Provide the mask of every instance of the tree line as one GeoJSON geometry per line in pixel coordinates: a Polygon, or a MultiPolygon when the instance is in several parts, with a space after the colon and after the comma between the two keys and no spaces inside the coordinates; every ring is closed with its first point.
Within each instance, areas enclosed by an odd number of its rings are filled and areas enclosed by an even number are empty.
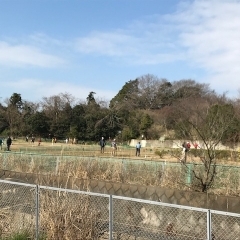
{"type": "Polygon", "coordinates": [[[149,74],[136,79],[126,82],[117,94],[108,102],[103,100],[95,99],[95,92],[90,92],[85,101],[77,101],[75,97],[68,93],[62,93],[48,97],[44,97],[37,103],[23,100],[21,94],[13,93],[11,97],[0,104],[0,136],[10,135],[14,137],[30,135],[43,138],[50,138],[55,137],[59,139],[75,138],[79,141],[99,141],[101,137],[112,139],[114,138],[122,142],[132,139],[158,139],[163,136],[167,139],[180,139],[187,140],[193,143],[200,142],[203,146],[190,154],[197,154],[203,164],[199,165],[192,161],[192,168],[184,161],[183,166],[187,172],[191,172],[194,178],[193,188],[197,191],[207,192],[212,185],[217,174],[217,163],[219,159],[217,147],[220,143],[227,145],[233,149],[240,142],[240,98],[233,99],[227,98],[225,94],[219,95],[206,84],[198,83],[191,79],[171,82],[149,74]]]}
{"type": "Polygon", "coordinates": [[[148,74],[127,82],[123,86],[117,94],[109,102],[95,98],[95,92],[90,92],[85,100],[77,101],[75,97],[68,93],[62,93],[48,97],[44,97],[38,102],[34,102],[23,100],[20,93],[13,93],[10,97],[0,104],[0,135],[10,135],[14,137],[29,135],[39,136],[45,138],[52,136],[59,138],[76,138],[80,141],[98,141],[103,135],[106,139],[111,138],[117,138],[121,141],[127,141],[133,138],[158,139],[164,135],[169,139],[180,138],[197,138],[200,133],[200,127],[204,136],[218,139],[232,144],[239,141],[240,123],[240,118],[239,99],[233,100],[228,98],[224,95],[220,96],[206,84],[202,84],[192,80],[182,80],[171,82],[166,79],[160,79],[153,75],[148,74]],[[212,135],[206,136],[210,131],[212,135]],[[223,125],[221,128],[219,124],[223,125]]]}

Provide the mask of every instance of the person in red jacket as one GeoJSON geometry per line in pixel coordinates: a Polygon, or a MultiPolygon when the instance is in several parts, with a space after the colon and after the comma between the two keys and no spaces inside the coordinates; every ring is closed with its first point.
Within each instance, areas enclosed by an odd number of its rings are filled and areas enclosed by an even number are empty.
{"type": "Polygon", "coordinates": [[[183,148],[182,153],[182,157],[180,161],[181,162],[186,163],[187,153],[190,149],[191,147],[191,146],[190,142],[184,142],[182,145],[183,148]]]}
{"type": "Polygon", "coordinates": [[[189,151],[191,146],[190,142],[187,142],[186,146],[186,150],[189,151]]]}

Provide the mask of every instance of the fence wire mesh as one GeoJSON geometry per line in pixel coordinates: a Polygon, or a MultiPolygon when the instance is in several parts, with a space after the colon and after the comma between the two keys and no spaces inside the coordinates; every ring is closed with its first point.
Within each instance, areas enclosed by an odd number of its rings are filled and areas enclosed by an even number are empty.
{"type": "Polygon", "coordinates": [[[119,199],[114,197],[113,204],[113,211],[114,215],[113,220],[113,231],[117,237],[117,239],[139,239],[143,240],[172,239],[180,239],[184,240],[189,239],[207,239],[206,219],[207,215],[206,211],[199,211],[181,208],[172,207],[164,205],[151,204],[144,202],[130,201],[127,199],[119,199]]]}
{"type": "MultiPolygon", "coordinates": [[[[150,185],[175,188],[185,190],[186,186],[192,186],[193,188],[197,186],[193,175],[193,171],[203,171],[203,166],[199,164],[188,163],[184,166],[178,162],[158,161],[154,161],[143,159],[118,158],[103,156],[74,155],[70,156],[66,155],[53,155],[44,154],[41,152],[37,153],[17,152],[2,152],[0,155],[0,168],[6,170],[31,173],[52,174],[64,176],[69,176],[69,172],[70,172],[80,179],[85,172],[89,178],[95,177],[94,178],[111,180],[114,178],[123,183],[150,185]]],[[[234,196],[239,195],[240,189],[240,184],[239,166],[217,165],[216,170],[217,173],[214,179],[214,183],[210,191],[214,193],[234,196]]],[[[55,147],[51,149],[54,152],[55,147]]],[[[59,152],[61,148],[59,146],[58,151],[59,152]]]]}
{"type": "Polygon", "coordinates": [[[28,232],[30,236],[35,236],[34,230],[36,227],[35,222],[36,224],[35,212],[36,208],[35,193],[35,187],[10,183],[4,183],[0,182],[0,237],[6,237],[13,233],[23,230],[28,232]]]}
{"type": "Polygon", "coordinates": [[[104,236],[109,240],[108,218],[109,220],[109,207],[108,209],[109,199],[106,197],[86,194],[61,190],[51,189],[40,189],[40,203],[39,207],[40,211],[40,222],[41,232],[46,234],[48,239],[99,239],[104,236]]]}
{"type": "Polygon", "coordinates": [[[212,237],[213,239],[236,240],[240,239],[240,219],[239,214],[233,214],[229,213],[227,214],[225,213],[212,211],[211,213],[212,229],[212,237]]]}

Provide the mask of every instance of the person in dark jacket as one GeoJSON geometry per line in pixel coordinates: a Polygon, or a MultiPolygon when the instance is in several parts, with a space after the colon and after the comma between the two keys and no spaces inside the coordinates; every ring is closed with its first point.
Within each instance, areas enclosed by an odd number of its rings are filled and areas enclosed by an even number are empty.
{"type": "Polygon", "coordinates": [[[99,143],[101,149],[101,153],[104,153],[104,148],[106,144],[104,137],[102,137],[99,143]]]}
{"type": "Polygon", "coordinates": [[[6,141],[7,147],[7,151],[10,151],[10,147],[12,144],[12,140],[10,136],[9,135],[6,141]]]}

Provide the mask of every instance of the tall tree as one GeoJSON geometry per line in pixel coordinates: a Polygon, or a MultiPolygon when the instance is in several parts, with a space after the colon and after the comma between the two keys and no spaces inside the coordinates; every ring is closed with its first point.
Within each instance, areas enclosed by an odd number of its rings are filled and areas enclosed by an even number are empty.
{"type": "Polygon", "coordinates": [[[142,133],[145,137],[147,140],[148,136],[147,131],[151,126],[153,124],[153,120],[151,118],[148,114],[143,114],[142,118],[141,119],[140,125],[140,129],[142,133]]]}
{"type": "Polygon", "coordinates": [[[11,97],[10,98],[5,100],[5,104],[7,105],[4,112],[2,112],[4,116],[4,118],[7,124],[9,130],[9,134],[12,136],[17,136],[21,134],[21,127],[23,123],[22,118],[22,109],[23,105],[22,101],[21,94],[13,93],[11,97]]]}
{"type": "Polygon", "coordinates": [[[96,104],[96,101],[94,97],[94,94],[97,94],[95,92],[91,91],[88,96],[87,99],[87,103],[88,105],[92,104],[96,104]]]}
{"type": "Polygon", "coordinates": [[[58,95],[56,95],[48,97],[43,97],[41,103],[42,110],[45,114],[49,120],[50,132],[54,135],[63,138],[65,138],[67,133],[69,130],[71,118],[71,107],[74,101],[74,96],[73,98],[71,94],[65,93],[66,94],[61,93],[58,95]]]}
{"type": "Polygon", "coordinates": [[[156,93],[153,103],[153,105],[152,109],[159,109],[172,104],[174,98],[173,98],[174,96],[171,82],[167,81],[168,80],[163,79],[160,86],[158,88],[157,95],[156,93]]]}
{"type": "Polygon", "coordinates": [[[47,139],[49,132],[49,120],[45,114],[43,113],[45,112],[38,112],[31,114],[31,116],[27,119],[26,123],[28,124],[29,128],[29,133],[35,135],[33,136],[37,136],[46,137],[47,139]]]}
{"type": "Polygon", "coordinates": [[[0,106],[0,133],[7,129],[8,125],[8,123],[6,117],[6,107],[4,107],[1,103],[0,106]]]}
{"type": "Polygon", "coordinates": [[[16,107],[17,109],[21,109],[23,104],[21,96],[21,94],[15,93],[13,93],[9,100],[9,105],[16,107]]]}
{"type": "Polygon", "coordinates": [[[215,92],[209,88],[209,84],[204,84],[198,83],[194,80],[189,79],[187,80],[183,79],[183,80],[173,82],[172,84],[172,88],[174,95],[174,100],[182,99],[190,97],[197,97],[197,98],[201,97],[205,97],[208,95],[215,95],[215,92]]]}
{"type": "Polygon", "coordinates": [[[160,85],[161,87],[161,82],[158,77],[148,74],[138,78],[138,82],[139,100],[139,108],[142,109],[152,109],[156,107],[156,103],[157,99],[156,97],[159,91],[160,85]]]}
{"type": "Polygon", "coordinates": [[[136,78],[135,80],[131,80],[125,83],[121,90],[118,93],[110,102],[110,108],[123,105],[125,107],[123,108],[132,109],[136,108],[138,99],[138,81],[136,78]]]}
{"type": "Polygon", "coordinates": [[[77,137],[80,140],[85,141],[86,139],[86,130],[87,126],[85,116],[85,107],[83,104],[79,104],[75,106],[74,106],[72,110],[72,119],[70,125],[70,129],[69,136],[73,138],[73,137],[77,137]],[[77,130],[78,134],[76,136],[76,132],[77,130]]]}
{"type": "Polygon", "coordinates": [[[100,118],[96,123],[95,127],[100,135],[100,136],[97,137],[106,136],[110,138],[115,138],[115,137],[120,130],[121,132],[123,125],[123,119],[121,115],[121,108],[118,109],[118,106],[116,106],[109,109],[105,108],[106,109],[102,109],[100,118]]]}

